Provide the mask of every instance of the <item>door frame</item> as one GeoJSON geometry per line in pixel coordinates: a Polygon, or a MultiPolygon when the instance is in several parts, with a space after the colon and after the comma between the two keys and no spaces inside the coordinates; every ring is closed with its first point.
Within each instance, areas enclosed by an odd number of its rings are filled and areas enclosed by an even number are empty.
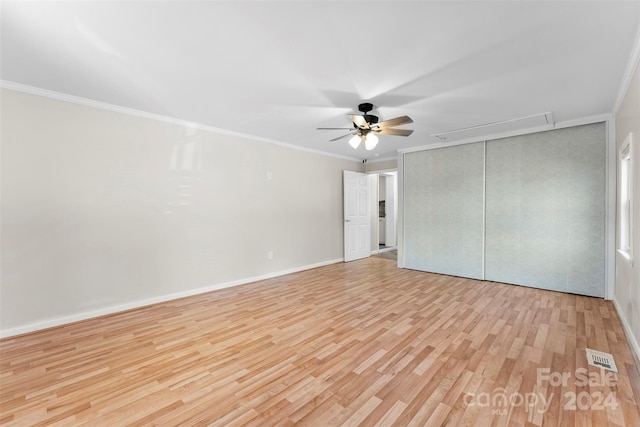
{"type": "MultiPolygon", "coordinates": [[[[370,199],[372,228],[371,229],[371,254],[373,255],[398,249],[399,243],[399,231],[398,226],[400,217],[399,207],[399,180],[398,169],[386,169],[367,172],[370,179],[370,199]],[[378,184],[380,175],[394,175],[394,193],[395,199],[393,205],[395,216],[394,222],[395,234],[395,245],[383,249],[379,249],[379,238],[377,225],[378,219],[378,209],[379,193],[378,184]],[[372,188],[374,182],[376,188],[372,188]],[[372,226],[375,222],[376,226],[372,226]]],[[[385,229],[389,224],[385,223],[385,229]]]]}

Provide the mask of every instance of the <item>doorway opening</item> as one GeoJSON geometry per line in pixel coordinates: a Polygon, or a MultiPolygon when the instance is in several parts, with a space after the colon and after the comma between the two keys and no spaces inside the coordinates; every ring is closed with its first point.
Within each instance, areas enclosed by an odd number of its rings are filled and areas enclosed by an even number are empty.
{"type": "Polygon", "coordinates": [[[396,235],[397,225],[397,171],[388,171],[369,173],[370,196],[371,208],[371,255],[396,250],[397,246],[397,239],[396,235]]]}

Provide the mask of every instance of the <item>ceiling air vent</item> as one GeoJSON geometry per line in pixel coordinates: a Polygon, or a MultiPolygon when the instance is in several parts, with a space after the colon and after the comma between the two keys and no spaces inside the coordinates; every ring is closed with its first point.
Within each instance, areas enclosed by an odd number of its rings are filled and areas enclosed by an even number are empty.
{"type": "Polygon", "coordinates": [[[612,355],[610,354],[586,348],[586,352],[588,364],[597,367],[606,369],[614,372],[618,372],[617,367],[614,360],[612,355]]]}
{"type": "Polygon", "coordinates": [[[553,128],[554,124],[552,114],[548,112],[508,120],[484,124],[441,133],[430,135],[443,142],[459,142],[486,139],[489,137],[494,138],[535,131],[547,130],[553,128]]]}

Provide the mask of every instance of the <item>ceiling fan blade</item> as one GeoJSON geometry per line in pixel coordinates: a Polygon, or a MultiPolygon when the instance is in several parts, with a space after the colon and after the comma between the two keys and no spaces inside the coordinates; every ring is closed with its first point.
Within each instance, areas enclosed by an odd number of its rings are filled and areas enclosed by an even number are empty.
{"type": "Polygon", "coordinates": [[[339,136],[341,137],[334,138],[328,141],[331,142],[335,141],[354,135],[355,133],[353,132],[351,132],[345,135],[339,136]]]}
{"type": "Polygon", "coordinates": [[[370,129],[369,124],[364,117],[365,116],[357,115],[348,115],[351,120],[353,121],[356,126],[362,129],[370,129]]]}
{"type": "Polygon", "coordinates": [[[316,128],[316,130],[349,130],[354,128],[352,127],[318,127],[320,128],[316,128]]]}
{"type": "Polygon", "coordinates": [[[413,130],[402,129],[388,128],[384,128],[382,129],[373,129],[373,132],[377,134],[388,135],[404,136],[408,136],[412,134],[413,130]]]}
{"type": "Polygon", "coordinates": [[[383,129],[386,128],[398,126],[410,123],[414,122],[413,121],[410,117],[405,115],[406,116],[402,116],[395,118],[391,119],[380,122],[374,125],[373,126],[374,129],[377,128],[383,129]]]}

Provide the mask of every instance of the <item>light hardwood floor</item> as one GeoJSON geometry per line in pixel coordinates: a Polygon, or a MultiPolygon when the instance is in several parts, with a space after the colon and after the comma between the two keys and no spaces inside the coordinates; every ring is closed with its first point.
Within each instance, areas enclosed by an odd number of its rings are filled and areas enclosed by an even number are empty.
{"type": "Polygon", "coordinates": [[[372,258],[345,264],[339,264],[104,317],[0,341],[1,425],[80,425],[103,426],[140,425],[322,425],[435,425],[640,426],[639,400],[640,376],[613,305],[603,300],[514,286],[398,269],[391,260],[372,258]],[[586,364],[585,347],[613,353],[620,373],[603,378],[600,370],[586,364]]]}

